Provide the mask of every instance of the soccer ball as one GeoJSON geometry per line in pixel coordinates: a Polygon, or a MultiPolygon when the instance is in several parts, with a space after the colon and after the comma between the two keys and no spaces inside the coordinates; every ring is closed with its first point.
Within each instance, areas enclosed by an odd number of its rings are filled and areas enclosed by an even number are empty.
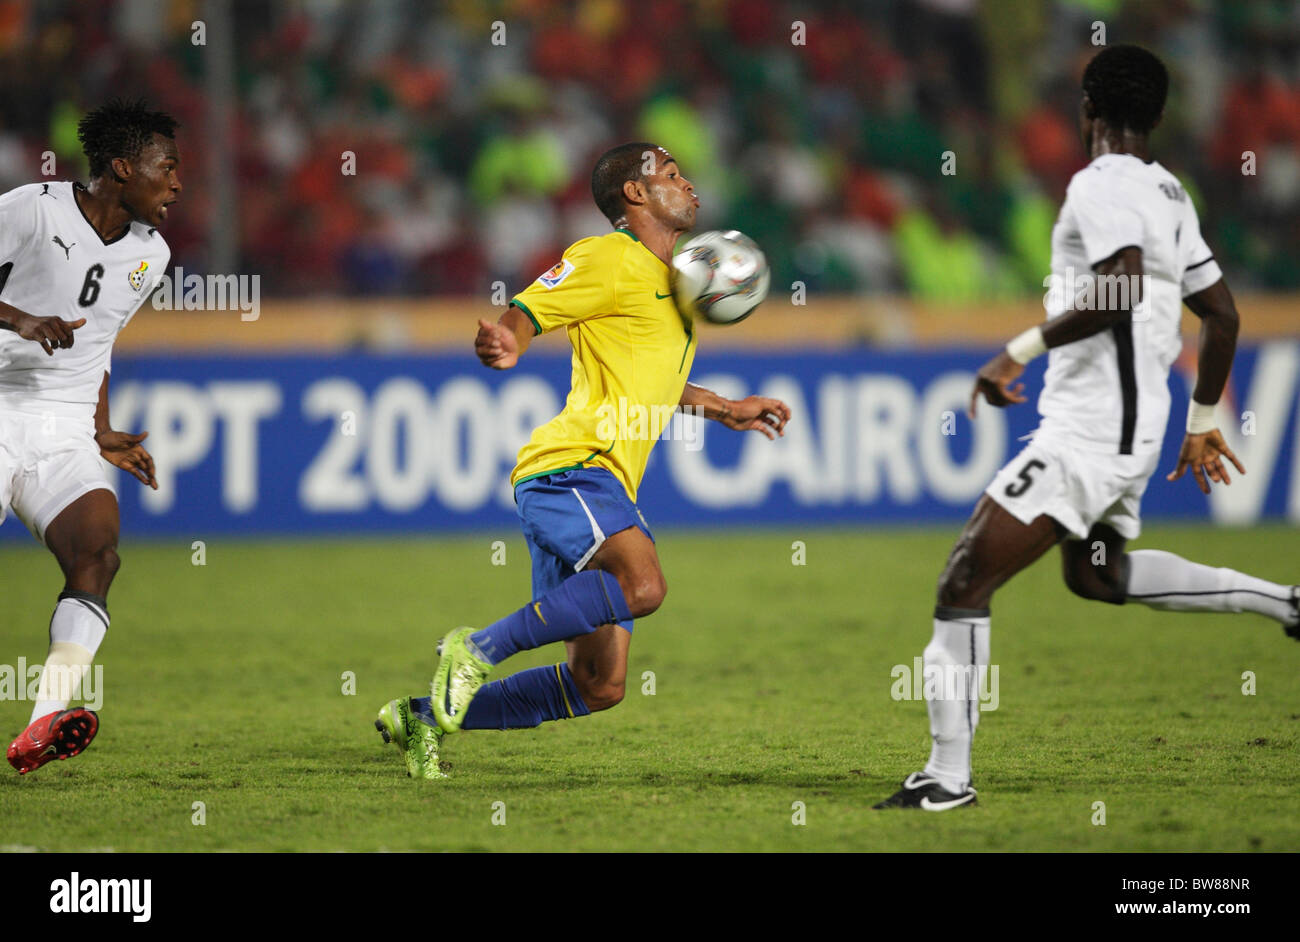
{"type": "Polygon", "coordinates": [[[764,254],[754,241],[738,231],[708,231],[690,238],[673,257],[673,293],[679,312],[720,324],[734,324],[744,319],[766,298],[770,283],[770,273],[764,254]]]}

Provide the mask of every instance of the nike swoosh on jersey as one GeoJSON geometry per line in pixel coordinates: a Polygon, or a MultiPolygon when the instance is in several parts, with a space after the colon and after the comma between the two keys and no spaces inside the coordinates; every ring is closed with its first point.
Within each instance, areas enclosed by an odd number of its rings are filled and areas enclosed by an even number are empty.
{"type": "Polygon", "coordinates": [[[662,295],[655,291],[655,297],[658,299],[665,299],[671,296],[671,294],[662,294],[662,295]]]}
{"type": "Polygon", "coordinates": [[[921,808],[931,811],[940,811],[949,809],[968,802],[970,799],[970,795],[964,795],[956,799],[950,801],[940,802],[933,802],[927,797],[922,797],[919,803],[921,808]]]}

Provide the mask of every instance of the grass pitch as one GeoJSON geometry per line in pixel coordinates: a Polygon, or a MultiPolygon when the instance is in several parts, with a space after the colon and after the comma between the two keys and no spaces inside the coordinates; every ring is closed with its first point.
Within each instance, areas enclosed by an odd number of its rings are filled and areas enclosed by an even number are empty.
{"type": "MultiPolygon", "coordinates": [[[[205,566],[192,566],[190,543],[123,544],[124,566],[110,598],[113,626],[102,652],[105,691],[100,734],[86,754],[22,777],[0,770],[0,845],[5,849],[164,851],[413,850],[853,850],[1300,851],[1300,817],[1295,814],[1295,760],[1300,718],[1300,647],[1274,623],[1253,615],[1182,615],[1085,603],[1063,588],[1055,552],[1012,582],[995,600],[992,651],[999,670],[999,706],[983,715],[973,752],[980,807],[942,815],[869,810],[929,755],[925,703],[892,699],[894,665],[910,666],[929,638],[934,584],[957,528],[905,531],[663,532],[658,542],[670,590],[662,610],[636,625],[626,701],[612,711],[531,731],[459,733],[445,741],[451,781],[411,782],[396,749],[383,746],[371,725],[378,707],[395,695],[427,691],[436,636],[459,624],[482,625],[528,600],[528,555],[517,533],[485,533],[465,539],[267,543],[210,540],[205,566]],[[507,540],[506,566],[492,565],[495,539],[507,540]],[[792,565],[795,540],[806,543],[806,565],[792,565]],[[1243,694],[1245,671],[1254,672],[1255,694],[1243,694]]],[[[44,659],[47,618],[61,583],[53,559],[33,544],[0,549],[0,663],[44,659]]],[[[1286,583],[1297,579],[1300,532],[1279,526],[1244,531],[1153,526],[1135,546],[1157,547],[1286,583]]],[[[5,743],[26,725],[30,702],[0,701],[5,743]]],[[[506,672],[561,659],[561,646],[508,661],[506,672]]]]}

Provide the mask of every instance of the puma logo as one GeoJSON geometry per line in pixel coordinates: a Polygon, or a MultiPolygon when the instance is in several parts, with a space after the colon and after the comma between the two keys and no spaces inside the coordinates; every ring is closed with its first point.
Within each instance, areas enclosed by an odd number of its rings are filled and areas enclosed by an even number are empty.
{"type": "Polygon", "coordinates": [[[71,245],[66,245],[59,236],[55,235],[52,240],[55,244],[64,249],[67,260],[70,260],[70,249],[76,245],[76,243],[72,243],[71,245]]]}

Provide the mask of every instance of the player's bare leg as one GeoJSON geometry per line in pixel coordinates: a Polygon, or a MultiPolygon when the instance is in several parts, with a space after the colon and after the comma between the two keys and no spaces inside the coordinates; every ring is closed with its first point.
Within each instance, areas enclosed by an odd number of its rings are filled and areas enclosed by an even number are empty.
{"type": "Polygon", "coordinates": [[[591,712],[598,712],[615,706],[624,699],[628,657],[632,635],[620,625],[605,624],[589,635],[565,642],[568,668],[584,701],[591,712]]]}
{"type": "Polygon", "coordinates": [[[1234,570],[1203,565],[1160,550],[1136,550],[1125,553],[1125,540],[1112,528],[1101,523],[1093,527],[1086,541],[1069,540],[1062,544],[1063,575],[1069,589],[1083,598],[1117,604],[1133,601],[1158,610],[1185,612],[1255,612],[1280,622],[1289,636],[1300,640],[1300,586],[1275,584],[1234,570]]]}
{"type": "Polygon", "coordinates": [[[50,644],[29,726],[9,747],[6,758],[21,774],[31,771],[53,759],[66,759],[79,753],[93,740],[98,728],[98,717],[85,708],[65,709],[77,692],[110,625],[105,596],[121,563],[117,554],[119,523],[117,500],[111,491],[96,488],[74,501],[49,524],[43,537],[64,572],[65,584],[50,622],[50,644]]]}
{"type": "Polygon", "coordinates": [[[926,688],[937,682],[937,696],[927,696],[933,750],[924,771],[911,774],[897,793],[874,807],[881,808],[905,807],[941,811],[975,803],[975,791],[970,786],[970,749],[979,718],[979,685],[985,681],[989,661],[990,601],[995,591],[1015,574],[1028,567],[1061,539],[1061,529],[1053,519],[1044,515],[1025,525],[985,494],[952,550],[938,584],[933,637],[923,652],[926,688]]]}
{"type": "Polygon", "coordinates": [[[1091,529],[1086,540],[1068,539],[1061,542],[1061,553],[1063,578],[1070,591],[1082,598],[1114,604],[1124,604],[1128,577],[1128,563],[1125,551],[1126,541],[1117,531],[1105,524],[1096,524],[1091,529]]]}
{"type": "MultiPolygon", "coordinates": [[[[588,708],[594,713],[614,706],[623,700],[631,633],[619,625],[608,624],[587,635],[566,641],[569,670],[588,708]]],[[[592,559],[592,567],[609,572],[618,580],[633,618],[645,617],[658,609],[666,594],[666,585],[654,544],[641,530],[631,527],[609,537],[592,559]]]]}
{"type": "Polygon", "coordinates": [[[91,594],[105,598],[121,563],[117,550],[120,526],[117,500],[112,491],[97,489],[89,492],[72,503],[53,520],[45,532],[45,542],[56,558],[65,577],[65,589],[91,594]]]}
{"type": "Polygon", "coordinates": [[[937,587],[937,603],[939,607],[972,610],[987,610],[994,592],[1016,574],[1029,566],[1061,540],[1062,530],[1054,520],[1044,514],[1026,526],[988,496],[983,495],[952,550],[937,587]]]}

